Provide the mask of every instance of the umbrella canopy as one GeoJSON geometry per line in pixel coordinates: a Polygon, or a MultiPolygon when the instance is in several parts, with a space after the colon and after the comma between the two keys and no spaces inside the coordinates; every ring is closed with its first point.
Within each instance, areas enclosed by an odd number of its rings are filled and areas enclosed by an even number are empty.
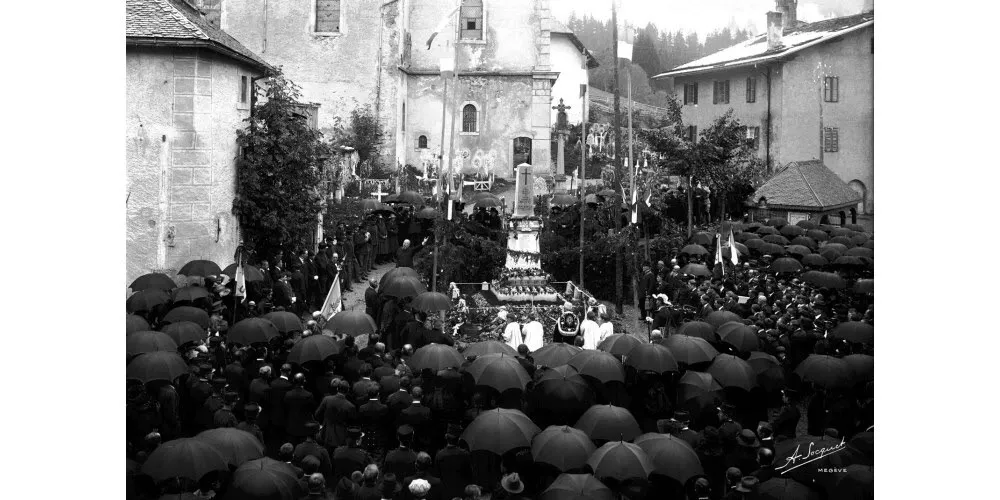
{"type": "Polygon", "coordinates": [[[553,343],[544,346],[531,353],[532,358],[536,364],[549,367],[558,367],[566,364],[575,355],[583,351],[582,348],[566,343],[553,343]]]}
{"type": "Polygon", "coordinates": [[[523,390],[531,379],[516,357],[507,356],[502,354],[489,354],[477,358],[466,370],[473,378],[476,384],[491,387],[500,392],[510,389],[518,389],[523,390]]]}
{"type": "Polygon", "coordinates": [[[819,492],[795,480],[780,476],[776,476],[759,484],[757,488],[757,498],[764,500],[822,500],[819,492]]]}
{"type": "Polygon", "coordinates": [[[706,232],[700,232],[694,233],[690,239],[690,243],[700,246],[711,245],[714,239],[712,235],[706,232]]]}
{"type": "Polygon", "coordinates": [[[163,319],[164,323],[175,323],[187,321],[194,323],[205,329],[209,328],[210,324],[210,318],[207,312],[203,309],[191,306],[180,306],[174,308],[167,312],[163,319]]]}
{"type": "Polygon", "coordinates": [[[161,329],[162,332],[171,337],[179,347],[190,342],[204,341],[207,337],[207,332],[205,328],[191,321],[179,321],[179,322],[168,324],[161,329]]]}
{"type": "Polygon", "coordinates": [[[757,246],[756,250],[760,253],[764,255],[773,255],[771,256],[782,255],[787,253],[781,244],[770,243],[765,241],[764,243],[757,246]]]}
{"type": "Polygon", "coordinates": [[[126,335],[140,331],[146,331],[150,330],[150,325],[145,319],[140,316],[132,314],[126,314],[126,335]]]}
{"type": "Polygon", "coordinates": [[[420,370],[429,369],[435,373],[449,368],[460,368],[466,359],[453,347],[442,344],[431,343],[417,349],[407,362],[408,365],[415,370],[420,370]]]}
{"type": "Polygon", "coordinates": [[[558,206],[570,206],[574,204],[578,201],[578,198],[569,194],[564,193],[560,193],[554,195],[551,199],[551,204],[558,206]]]}
{"type": "Polygon", "coordinates": [[[210,472],[228,470],[226,458],[212,445],[198,438],[179,438],[161,444],[151,453],[142,467],[141,471],[157,482],[173,478],[185,478],[197,481],[210,472]]]}
{"type": "Polygon", "coordinates": [[[612,500],[616,497],[610,489],[591,474],[568,474],[564,473],[557,477],[553,483],[541,494],[540,500],[612,500]]]}
{"type": "Polygon", "coordinates": [[[415,297],[427,291],[427,289],[419,279],[411,276],[400,276],[389,279],[379,291],[385,295],[398,298],[411,297],[415,297]]]}
{"type": "Polygon", "coordinates": [[[826,232],[822,230],[817,228],[818,229],[811,229],[807,230],[805,235],[813,239],[818,242],[823,241],[827,241],[831,238],[826,232]]]}
{"type": "Polygon", "coordinates": [[[870,235],[866,233],[857,233],[850,238],[854,244],[859,246],[862,245],[871,239],[870,235]]]}
{"type": "MultiPolygon", "coordinates": [[[[258,267],[244,264],[243,266],[244,278],[246,282],[262,281],[266,280],[263,273],[258,267]]],[[[234,263],[227,266],[222,272],[235,280],[235,275],[238,267],[236,263],[234,263]]]]}
{"type": "Polygon", "coordinates": [[[271,321],[263,318],[247,318],[238,322],[230,328],[227,335],[227,339],[231,342],[247,346],[256,343],[267,343],[273,338],[281,336],[278,329],[271,321]]]}
{"type": "Polygon", "coordinates": [[[852,231],[859,232],[864,232],[865,228],[862,226],[858,224],[848,224],[844,227],[852,231]]]}
{"type": "Polygon", "coordinates": [[[264,315],[263,318],[272,322],[279,332],[286,333],[305,330],[299,317],[293,313],[285,311],[276,311],[264,315]]]}
{"type": "Polygon", "coordinates": [[[670,371],[677,371],[678,367],[677,362],[669,350],[661,344],[641,343],[630,350],[625,359],[625,364],[634,368],[639,371],[649,371],[661,374],[670,371]]]}
{"type": "Polygon", "coordinates": [[[682,485],[692,477],[704,474],[704,470],[697,454],[687,442],[669,434],[651,433],[646,433],[635,439],[634,443],[644,451],[652,462],[654,467],[653,474],[660,474],[676,480],[682,485]]]}
{"type": "Polygon", "coordinates": [[[176,283],[168,276],[162,273],[148,273],[136,278],[128,287],[134,291],[139,291],[147,289],[157,289],[167,291],[171,290],[177,287],[176,283]]]}
{"type": "Polygon", "coordinates": [[[806,231],[806,229],[796,225],[786,225],[780,229],[780,234],[788,238],[793,238],[797,236],[804,235],[806,231]]]}
{"type": "Polygon", "coordinates": [[[802,256],[800,261],[804,266],[817,267],[824,267],[828,265],[829,261],[822,256],[818,254],[809,254],[802,256]]]}
{"type": "Polygon", "coordinates": [[[609,353],[597,350],[584,350],[574,356],[566,363],[574,368],[583,376],[589,376],[603,383],[615,381],[624,382],[625,378],[624,370],[621,362],[613,355],[609,353]]]}
{"type": "Polygon", "coordinates": [[[597,349],[611,354],[617,356],[625,356],[633,349],[643,342],[628,334],[614,334],[609,336],[599,343],[597,349]]]}
{"type": "Polygon", "coordinates": [[[128,363],[125,376],[130,380],[138,380],[144,383],[157,380],[172,382],[178,377],[188,373],[188,366],[177,352],[159,351],[141,354],[128,363]]]}
{"type": "Polygon", "coordinates": [[[719,354],[711,364],[708,369],[708,373],[712,375],[713,379],[723,387],[733,387],[743,389],[748,391],[757,386],[757,375],[749,363],[738,357],[727,354],[719,354]]]}
{"type": "Polygon", "coordinates": [[[640,435],[642,432],[638,423],[632,414],[625,408],[609,405],[592,405],[573,426],[582,431],[593,440],[623,440],[630,441],[640,435]]]}
{"type": "Polygon", "coordinates": [[[412,191],[404,191],[398,195],[398,201],[415,205],[422,205],[424,201],[421,195],[416,192],[412,191]]]}
{"type": "Polygon", "coordinates": [[[862,245],[860,245],[864,248],[874,249],[874,240],[871,240],[871,239],[867,241],[862,245]]]}
{"type": "Polygon", "coordinates": [[[820,226],[817,223],[811,220],[805,219],[806,220],[801,220],[796,223],[796,225],[804,229],[809,230],[816,229],[820,226]]]}
{"type": "Polygon", "coordinates": [[[769,272],[776,273],[796,273],[802,271],[803,267],[801,263],[793,258],[783,257],[775,260],[769,267],[769,272]]]}
{"type": "Polygon", "coordinates": [[[373,333],[377,330],[375,321],[366,312],[359,310],[352,310],[348,311],[341,311],[335,314],[325,327],[335,334],[339,334],[348,335],[354,337],[373,333]]]}
{"type": "Polygon", "coordinates": [[[171,301],[170,296],[167,292],[157,288],[147,288],[130,295],[126,301],[126,309],[128,313],[133,313],[146,311],[150,311],[157,306],[167,304],[171,301]]]}
{"type": "Polygon", "coordinates": [[[411,307],[416,310],[424,312],[448,311],[451,307],[451,301],[447,295],[439,292],[432,292],[428,291],[420,294],[415,297],[411,303],[411,307]]]}
{"type": "Polygon", "coordinates": [[[716,330],[722,325],[728,322],[742,322],[742,318],[738,315],[730,311],[720,310],[722,311],[714,311],[708,314],[705,319],[706,322],[713,326],[713,329],[716,330]]]}
{"type": "Polygon", "coordinates": [[[226,460],[228,464],[237,467],[251,460],[262,458],[264,454],[264,446],[254,435],[248,432],[234,428],[216,428],[199,433],[196,438],[213,446],[226,460]]]}
{"type": "Polygon", "coordinates": [[[661,345],[665,346],[679,363],[692,364],[711,361],[714,357],[718,355],[718,351],[703,338],[684,335],[676,334],[668,337],[660,341],[661,345]]]}
{"type": "Polygon", "coordinates": [[[834,260],[833,263],[836,266],[855,268],[860,267],[864,267],[868,265],[868,263],[863,257],[849,256],[844,255],[834,260]]]}
{"type": "Polygon", "coordinates": [[[815,250],[818,246],[818,243],[812,238],[808,236],[803,235],[794,237],[790,242],[791,244],[796,245],[803,246],[811,250],[815,250]]]}
{"type": "Polygon", "coordinates": [[[201,286],[186,286],[175,289],[172,293],[172,298],[173,302],[192,301],[203,299],[207,299],[211,297],[210,292],[205,288],[201,286]]]}
{"type": "Polygon", "coordinates": [[[770,235],[779,235],[780,231],[774,227],[770,226],[762,226],[756,229],[756,233],[761,236],[770,235]]]}
{"type": "Polygon", "coordinates": [[[873,343],[873,337],[874,327],[866,323],[858,321],[848,321],[837,325],[830,333],[831,337],[844,339],[850,342],[863,343],[873,343]]]}
{"type": "MultiPolygon", "coordinates": [[[[738,242],[734,242],[734,245],[738,251],[738,255],[749,255],[749,248],[745,245],[738,242]]],[[[731,250],[728,246],[723,249],[723,256],[729,259],[731,250]]]]}
{"type": "Polygon", "coordinates": [[[831,241],[822,246],[825,251],[829,249],[836,250],[838,253],[843,254],[847,251],[849,247],[843,243],[835,242],[831,240],[831,241]]]}
{"type": "Polygon", "coordinates": [[[845,236],[838,236],[836,237],[832,237],[827,245],[834,244],[841,245],[845,247],[845,251],[856,246],[854,242],[851,237],[845,236]]]}
{"type": "Polygon", "coordinates": [[[862,257],[866,257],[872,259],[874,258],[874,253],[872,249],[861,247],[850,248],[844,255],[847,256],[862,257]]]}
{"type": "Polygon", "coordinates": [[[304,493],[297,477],[297,472],[293,466],[287,463],[265,457],[244,463],[234,472],[229,492],[227,498],[246,500],[295,500],[301,497],[304,493]]]}
{"type": "Polygon", "coordinates": [[[170,352],[176,352],[178,348],[178,344],[169,336],[163,333],[154,331],[142,331],[128,335],[126,341],[126,353],[130,356],[151,352],[163,351],[170,352]]]}
{"type": "Polygon", "coordinates": [[[747,361],[753,369],[757,376],[757,380],[758,384],[767,390],[776,390],[782,388],[785,384],[784,371],[778,360],[773,356],[764,352],[756,351],[751,352],[747,361]]]}
{"type": "Polygon", "coordinates": [[[761,246],[767,244],[764,240],[758,237],[754,237],[746,240],[744,244],[747,248],[756,250],[761,246]]]}
{"type": "Polygon", "coordinates": [[[222,274],[222,269],[214,262],[207,260],[193,260],[184,265],[178,272],[179,275],[190,276],[198,276],[202,277],[215,276],[222,274]]]}
{"type": "Polygon", "coordinates": [[[834,227],[828,231],[831,238],[841,236],[845,236],[849,237],[853,235],[854,231],[846,227],[834,227]]]}
{"type": "Polygon", "coordinates": [[[511,409],[496,408],[498,409],[483,412],[471,422],[461,435],[461,439],[465,441],[469,446],[470,451],[483,450],[501,455],[515,448],[530,447],[533,439],[540,431],[539,427],[533,423],[529,417],[520,411],[511,409]]]}
{"type": "Polygon", "coordinates": [[[842,289],[846,288],[846,281],[841,277],[834,273],[815,271],[808,271],[799,276],[804,282],[812,284],[821,288],[834,289],[842,289]]]}
{"type": "Polygon", "coordinates": [[[584,411],[593,404],[595,396],[593,391],[586,381],[572,367],[562,366],[563,370],[545,370],[533,388],[532,393],[537,399],[539,408],[562,412],[569,411],[584,411]]]}
{"type": "Polygon", "coordinates": [[[740,321],[733,321],[722,324],[718,329],[717,333],[721,340],[731,345],[741,352],[747,352],[757,350],[759,346],[758,338],[754,329],[740,321]]]}
{"type": "Polygon", "coordinates": [[[537,463],[545,463],[553,466],[562,472],[583,468],[586,464],[587,459],[592,455],[596,447],[586,433],[576,428],[568,426],[549,426],[534,437],[531,443],[532,458],[537,463]]]}
{"type": "Polygon", "coordinates": [[[713,276],[711,272],[705,265],[701,264],[692,263],[686,265],[680,270],[680,274],[684,275],[695,276],[708,277],[713,276]]]}
{"type": "Polygon", "coordinates": [[[856,293],[872,295],[874,294],[874,279],[860,279],[855,282],[853,289],[856,293]]]}
{"type": "Polygon", "coordinates": [[[439,214],[438,210],[430,207],[425,207],[417,212],[415,215],[415,218],[428,220],[437,218],[439,214]]]}
{"type": "Polygon", "coordinates": [[[690,321],[680,325],[677,334],[682,335],[701,338],[709,342],[714,342],[718,339],[715,334],[716,326],[712,324],[701,321],[690,321]]]}
{"type": "Polygon", "coordinates": [[[655,470],[652,462],[647,455],[638,445],[622,441],[611,441],[597,449],[587,461],[596,478],[612,478],[622,482],[632,479],[646,479],[655,470]]]}
{"type": "Polygon", "coordinates": [[[704,247],[699,244],[688,244],[681,249],[681,253],[692,255],[705,255],[709,253],[704,247]]]}
{"type": "Polygon", "coordinates": [[[503,204],[498,198],[494,197],[484,197],[474,202],[474,206],[479,207],[488,208],[499,207],[503,204]]]}
{"type": "Polygon", "coordinates": [[[677,398],[679,403],[686,407],[693,407],[695,410],[715,406],[722,398],[722,387],[714,378],[711,374],[689,370],[679,379],[677,387],[677,398]]]}
{"type": "Polygon", "coordinates": [[[788,225],[788,221],[784,218],[778,217],[773,218],[769,218],[766,222],[768,226],[780,228],[786,225],[788,225]]]}
{"type": "Polygon", "coordinates": [[[789,240],[783,236],[779,235],[775,235],[767,235],[762,238],[765,242],[772,243],[779,245],[785,245],[789,244],[789,240]]]}
{"type": "Polygon", "coordinates": [[[874,381],[874,363],[872,355],[858,354],[852,354],[842,358],[848,365],[852,374],[855,384],[874,381]]]}
{"type": "Polygon", "coordinates": [[[383,202],[388,203],[395,203],[399,202],[399,194],[389,194],[383,198],[383,202]]]}
{"type": "Polygon", "coordinates": [[[289,352],[286,361],[300,365],[306,362],[313,361],[324,361],[328,358],[341,353],[341,345],[332,338],[324,335],[311,335],[295,343],[289,352]]]}
{"type": "Polygon", "coordinates": [[[408,276],[420,279],[419,273],[415,270],[409,267],[396,267],[385,273],[380,280],[379,285],[380,291],[389,280],[402,276],[408,276]]]}
{"type": "Polygon", "coordinates": [[[736,241],[745,244],[748,240],[755,239],[760,239],[757,235],[751,232],[742,232],[734,236],[736,241]]]}
{"type": "Polygon", "coordinates": [[[814,383],[826,389],[843,388],[851,385],[852,377],[852,371],[850,365],[844,360],[827,355],[811,354],[795,368],[795,372],[805,381],[814,383]]]}
{"type": "Polygon", "coordinates": [[[834,248],[824,248],[819,251],[819,255],[820,255],[829,262],[833,262],[842,256],[842,252],[834,248]]]}
{"type": "Polygon", "coordinates": [[[846,472],[838,480],[835,485],[830,491],[830,498],[849,498],[859,500],[872,500],[874,497],[873,474],[871,466],[857,464],[847,465],[846,472]]]}
{"type": "Polygon", "coordinates": [[[810,248],[803,245],[797,245],[793,244],[786,247],[786,253],[799,257],[813,254],[810,248]]]}
{"type": "MultiPolygon", "coordinates": [[[[470,344],[462,351],[461,355],[466,357],[471,356],[481,356],[489,354],[498,354],[503,353],[509,356],[518,356],[517,351],[509,345],[505,343],[493,340],[483,341],[470,344]]],[[[558,344],[551,344],[544,347],[554,346],[558,344]]]]}

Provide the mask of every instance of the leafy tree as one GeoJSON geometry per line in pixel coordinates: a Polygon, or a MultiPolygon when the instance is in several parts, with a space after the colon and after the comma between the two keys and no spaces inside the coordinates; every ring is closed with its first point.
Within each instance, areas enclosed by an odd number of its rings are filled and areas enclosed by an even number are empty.
{"type": "Polygon", "coordinates": [[[280,73],[268,78],[256,91],[258,95],[246,128],[237,131],[237,143],[241,153],[237,158],[237,185],[232,211],[239,221],[245,245],[259,255],[269,255],[284,246],[305,244],[316,230],[317,219],[322,207],[322,197],[318,189],[321,179],[320,171],[324,160],[329,154],[329,147],[323,140],[321,132],[310,127],[301,109],[299,88],[280,73]]]}

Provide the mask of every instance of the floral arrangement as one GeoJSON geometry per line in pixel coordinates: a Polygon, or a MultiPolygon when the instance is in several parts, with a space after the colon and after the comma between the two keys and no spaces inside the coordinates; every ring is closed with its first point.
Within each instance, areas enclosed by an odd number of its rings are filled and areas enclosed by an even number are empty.
{"type": "Polygon", "coordinates": [[[503,282],[511,279],[530,278],[544,278],[546,282],[551,280],[551,275],[538,268],[532,268],[528,269],[503,269],[501,272],[499,281],[503,282]]]}

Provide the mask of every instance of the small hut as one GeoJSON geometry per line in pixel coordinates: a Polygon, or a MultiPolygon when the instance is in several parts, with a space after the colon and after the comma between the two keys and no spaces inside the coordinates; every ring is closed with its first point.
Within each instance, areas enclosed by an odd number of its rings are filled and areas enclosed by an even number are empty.
{"type": "Polygon", "coordinates": [[[791,225],[801,220],[812,220],[817,223],[846,225],[857,223],[858,204],[862,202],[862,196],[851,188],[838,176],[818,160],[792,162],[774,173],[747,201],[752,219],[760,221],[777,217],[785,218],[791,225]]]}

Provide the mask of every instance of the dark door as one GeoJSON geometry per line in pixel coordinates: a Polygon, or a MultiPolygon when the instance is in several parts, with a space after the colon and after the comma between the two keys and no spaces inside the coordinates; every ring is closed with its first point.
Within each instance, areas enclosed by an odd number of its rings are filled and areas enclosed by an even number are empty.
{"type": "Polygon", "coordinates": [[[523,163],[532,164],[532,139],[528,137],[518,137],[513,140],[513,163],[512,167],[513,175],[516,176],[516,167],[523,163]]]}

